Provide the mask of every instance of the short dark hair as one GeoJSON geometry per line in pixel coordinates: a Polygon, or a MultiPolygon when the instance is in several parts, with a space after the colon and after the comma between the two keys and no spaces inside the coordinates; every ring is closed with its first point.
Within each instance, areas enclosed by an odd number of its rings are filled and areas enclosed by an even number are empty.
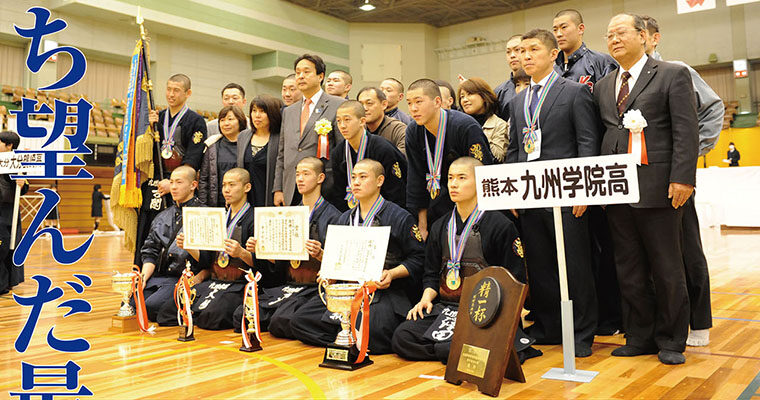
{"type": "Polygon", "coordinates": [[[507,41],[511,41],[511,40],[516,38],[521,39],[522,39],[523,34],[514,34],[508,38],[507,41]]]}
{"type": "Polygon", "coordinates": [[[244,113],[239,107],[235,105],[225,106],[219,111],[217,120],[220,121],[227,116],[229,112],[232,112],[235,117],[239,123],[239,131],[241,132],[247,128],[247,120],[244,113]]]}
{"type": "Polygon", "coordinates": [[[387,97],[381,89],[377,87],[364,87],[358,92],[356,100],[357,99],[358,100],[362,93],[369,91],[373,91],[376,95],[379,101],[381,102],[387,100],[387,97]]]}
{"type": "Polygon", "coordinates": [[[579,25],[583,23],[583,19],[581,13],[575,9],[564,9],[556,14],[553,18],[557,18],[563,16],[570,16],[571,20],[577,25],[579,25]]]}
{"type": "Polygon", "coordinates": [[[647,30],[650,35],[652,35],[659,32],[659,26],[655,18],[652,17],[648,15],[640,15],[640,17],[644,22],[647,30]]]}
{"type": "Polygon", "coordinates": [[[729,145],[734,145],[735,146],[734,142],[730,142],[729,145]]]}
{"type": "Polygon", "coordinates": [[[191,89],[191,81],[190,79],[187,75],[179,73],[171,76],[168,80],[169,81],[180,83],[186,91],[191,89]]]}
{"type": "Polygon", "coordinates": [[[290,80],[295,80],[295,74],[293,73],[291,74],[290,74],[283,79],[283,80],[287,80],[292,79],[290,80]]]}
{"type": "Polygon", "coordinates": [[[365,117],[365,111],[363,105],[359,101],[355,100],[347,100],[339,105],[337,110],[346,109],[350,109],[353,115],[357,117],[357,118],[361,118],[365,117]]]}
{"type": "Polygon", "coordinates": [[[320,56],[311,54],[303,54],[295,60],[294,65],[294,70],[299,62],[302,60],[306,60],[310,62],[315,66],[316,75],[323,74],[323,78],[320,82],[320,86],[324,79],[324,75],[326,70],[326,66],[324,61],[320,56]]]}
{"type": "Polygon", "coordinates": [[[221,95],[223,96],[224,91],[228,89],[235,89],[239,90],[242,96],[245,97],[245,92],[244,88],[240,85],[236,83],[228,83],[221,91],[221,95]]]}
{"type": "Polygon", "coordinates": [[[11,145],[11,149],[17,149],[20,143],[20,138],[18,134],[12,131],[2,131],[0,134],[0,141],[6,145],[11,145]]]}
{"type": "Polygon", "coordinates": [[[316,157],[310,156],[311,157],[306,157],[302,159],[297,163],[296,167],[303,163],[310,165],[312,170],[318,174],[325,172],[325,165],[322,159],[316,157]]]}
{"type": "Polygon", "coordinates": [[[478,77],[474,77],[466,80],[459,85],[459,92],[464,91],[470,94],[478,94],[483,100],[483,104],[485,111],[485,115],[489,117],[495,113],[498,105],[498,99],[490,86],[486,81],[478,77]]]}
{"type": "Polygon", "coordinates": [[[543,29],[534,29],[522,35],[522,40],[531,39],[537,39],[550,50],[558,48],[558,44],[556,39],[554,35],[550,31],[543,29]]]}
{"type": "MultiPolygon", "coordinates": [[[[251,115],[254,107],[256,107],[264,111],[267,115],[269,122],[269,131],[276,133],[280,132],[282,121],[282,115],[281,111],[284,105],[284,103],[279,99],[267,94],[263,94],[255,97],[251,102],[249,108],[249,116],[251,115]]],[[[252,130],[255,130],[255,126],[252,126],[252,130]]]]}
{"type": "Polygon", "coordinates": [[[93,192],[96,192],[100,190],[101,188],[101,184],[95,184],[93,187],[93,192]]]}
{"type": "Polygon", "coordinates": [[[342,76],[344,81],[348,84],[352,84],[352,76],[347,72],[343,70],[335,70],[330,73],[338,73],[342,76]]]}
{"type": "Polygon", "coordinates": [[[513,83],[517,84],[517,82],[530,82],[531,78],[524,70],[524,69],[520,68],[517,72],[513,73],[512,79],[513,83]]]}
{"type": "Polygon", "coordinates": [[[384,79],[384,80],[388,80],[394,82],[398,87],[400,92],[403,93],[404,93],[405,89],[403,83],[399,80],[395,78],[391,77],[389,77],[384,79]]]}
{"type": "Polygon", "coordinates": [[[415,81],[410,85],[407,91],[418,89],[422,89],[424,94],[433,99],[436,97],[441,97],[440,87],[432,80],[427,78],[423,78],[415,81]]]}
{"type": "Polygon", "coordinates": [[[454,100],[452,107],[456,109],[458,102],[458,93],[454,91],[453,87],[451,85],[448,81],[439,79],[433,81],[440,87],[445,87],[448,89],[451,96],[454,100]]]}

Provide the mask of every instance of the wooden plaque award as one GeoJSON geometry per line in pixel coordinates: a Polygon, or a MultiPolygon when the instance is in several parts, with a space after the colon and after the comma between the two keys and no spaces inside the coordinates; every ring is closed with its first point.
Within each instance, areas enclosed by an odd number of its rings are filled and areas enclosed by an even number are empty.
{"type": "Polygon", "coordinates": [[[505,269],[500,267],[489,267],[469,277],[465,278],[459,305],[459,312],[450,349],[445,375],[445,381],[458,385],[465,381],[475,383],[480,391],[491,396],[498,396],[503,378],[525,383],[525,378],[514,345],[514,339],[519,322],[520,315],[527,293],[526,285],[519,282],[505,269]]]}

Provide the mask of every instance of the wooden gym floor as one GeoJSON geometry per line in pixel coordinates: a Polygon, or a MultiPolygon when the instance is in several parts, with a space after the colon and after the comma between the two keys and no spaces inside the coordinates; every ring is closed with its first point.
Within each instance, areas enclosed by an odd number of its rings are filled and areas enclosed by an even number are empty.
{"type": "MultiPolygon", "coordinates": [[[[30,311],[17,305],[9,294],[0,297],[0,398],[9,398],[8,392],[21,390],[21,361],[37,365],[64,365],[69,359],[81,366],[80,383],[88,387],[97,399],[152,399],[371,398],[488,398],[468,383],[456,386],[422,375],[442,377],[446,368],[438,362],[407,362],[394,355],[373,356],[374,365],[352,372],[318,368],[324,350],[262,334],[263,351],[252,353],[239,352],[240,337],[229,331],[197,331],[195,342],[177,342],[177,328],[158,328],[154,334],[118,334],[109,332],[110,318],[119,307],[119,295],[110,291],[110,276],[114,270],[127,271],[132,257],[122,248],[119,237],[96,237],[86,257],[74,266],[56,265],[50,256],[49,241],[43,239],[36,243],[26,265],[26,281],[13,291],[20,296],[32,296],[37,288],[32,275],[45,274],[66,293],[63,298],[45,306],[28,350],[20,355],[12,346],[30,311]],[[68,339],[83,337],[90,341],[92,348],[84,353],[60,353],[48,348],[45,339],[48,330],[55,324],[56,337],[68,339]],[[62,318],[65,310],[54,307],[66,298],[83,297],[91,302],[94,311],[62,318]],[[95,282],[78,296],[64,282],[72,279],[72,273],[87,273],[95,282]]],[[[529,360],[523,366],[528,383],[503,382],[500,394],[501,398],[675,399],[688,398],[749,399],[759,391],[760,373],[760,247],[760,233],[723,234],[705,230],[703,240],[711,271],[714,328],[710,331],[711,343],[708,347],[687,347],[685,366],[664,366],[654,355],[623,359],[611,357],[609,352],[623,342],[622,335],[596,338],[591,358],[577,359],[577,369],[600,371],[592,383],[582,384],[540,379],[549,368],[562,366],[561,346],[538,346],[545,356],[529,360]]],[[[85,237],[67,237],[66,246],[71,249],[83,241],[85,237]]]]}

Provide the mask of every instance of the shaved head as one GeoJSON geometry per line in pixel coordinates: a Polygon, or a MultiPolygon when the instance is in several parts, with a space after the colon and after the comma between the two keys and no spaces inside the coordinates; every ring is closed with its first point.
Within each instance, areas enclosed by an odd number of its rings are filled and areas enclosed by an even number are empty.
{"type": "Polygon", "coordinates": [[[342,110],[346,110],[351,112],[356,118],[361,118],[365,117],[365,111],[364,107],[361,102],[354,100],[349,100],[339,104],[338,111],[342,110]]]}
{"type": "Polygon", "coordinates": [[[188,181],[192,181],[196,180],[196,171],[191,167],[187,165],[181,165],[173,170],[171,174],[173,176],[180,176],[188,180],[188,181]]]}
{"type": "Polygon", "coordinates": [[[364,158],[355,164],[355,167],[362,165],[366,166],[375,176],[375,177],[384,176],[384,169],[381,163],[375,160],[367,158],[364,158]]]}
{"type": "Polygon", "coordinates": [[[244,185],[250,182],[250,173],[245,169],[237,167],[238,168],[233,168],[226,172],[223,176],[230,176],[235,177],[238,181],[244,185]]]}
{"type": "Polygon", "coordinates": [[[472,157],[467,156],[461,157],[457,159],[451,164],[449,168],[458,167],[468,167],[474,174],[474,168],[478,166],[483,166],[484,164],[480,161],[472,157]]]}
{"type": "Polygon", "coordinates": [[[324,162],[318,158],[314,157],[306,157],[298,162],[297,167],[302,165],[309,166],[307,167],[316,173],[317,175],[324,172],[324,162]]]}

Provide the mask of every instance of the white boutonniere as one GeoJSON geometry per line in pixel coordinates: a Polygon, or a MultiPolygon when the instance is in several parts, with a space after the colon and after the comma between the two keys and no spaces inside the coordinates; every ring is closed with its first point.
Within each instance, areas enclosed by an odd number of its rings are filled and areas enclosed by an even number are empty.
{"type": "Polygon", "coordinates": [[[643,116],[640,110],[636,109],[634,110],[630,110],[625,113],[623,117],[623,126],[627,129],[634,133],[641,133],[646,126],[647,128],[647,121],[643,116]]]}
{"type": "Polygon", "coordinates": [[[629,130],[629,136],[628,153],[633,155],[636,161],[637,165],[648,165],[648,158],[645,138],[643,134],[644,127],[647,127],[647,122],[640,110],[636,109],[634,110],[630,110],[623,115],[623,124],[624,128],[629,130]]]}
{"type": "Polygon", "coordinates": [[[332,123],[328,120],[325,118],[323,118],[315,122],[315,130],[317,134],[324,136],[328,134],[332,131],[332,123]]]}

